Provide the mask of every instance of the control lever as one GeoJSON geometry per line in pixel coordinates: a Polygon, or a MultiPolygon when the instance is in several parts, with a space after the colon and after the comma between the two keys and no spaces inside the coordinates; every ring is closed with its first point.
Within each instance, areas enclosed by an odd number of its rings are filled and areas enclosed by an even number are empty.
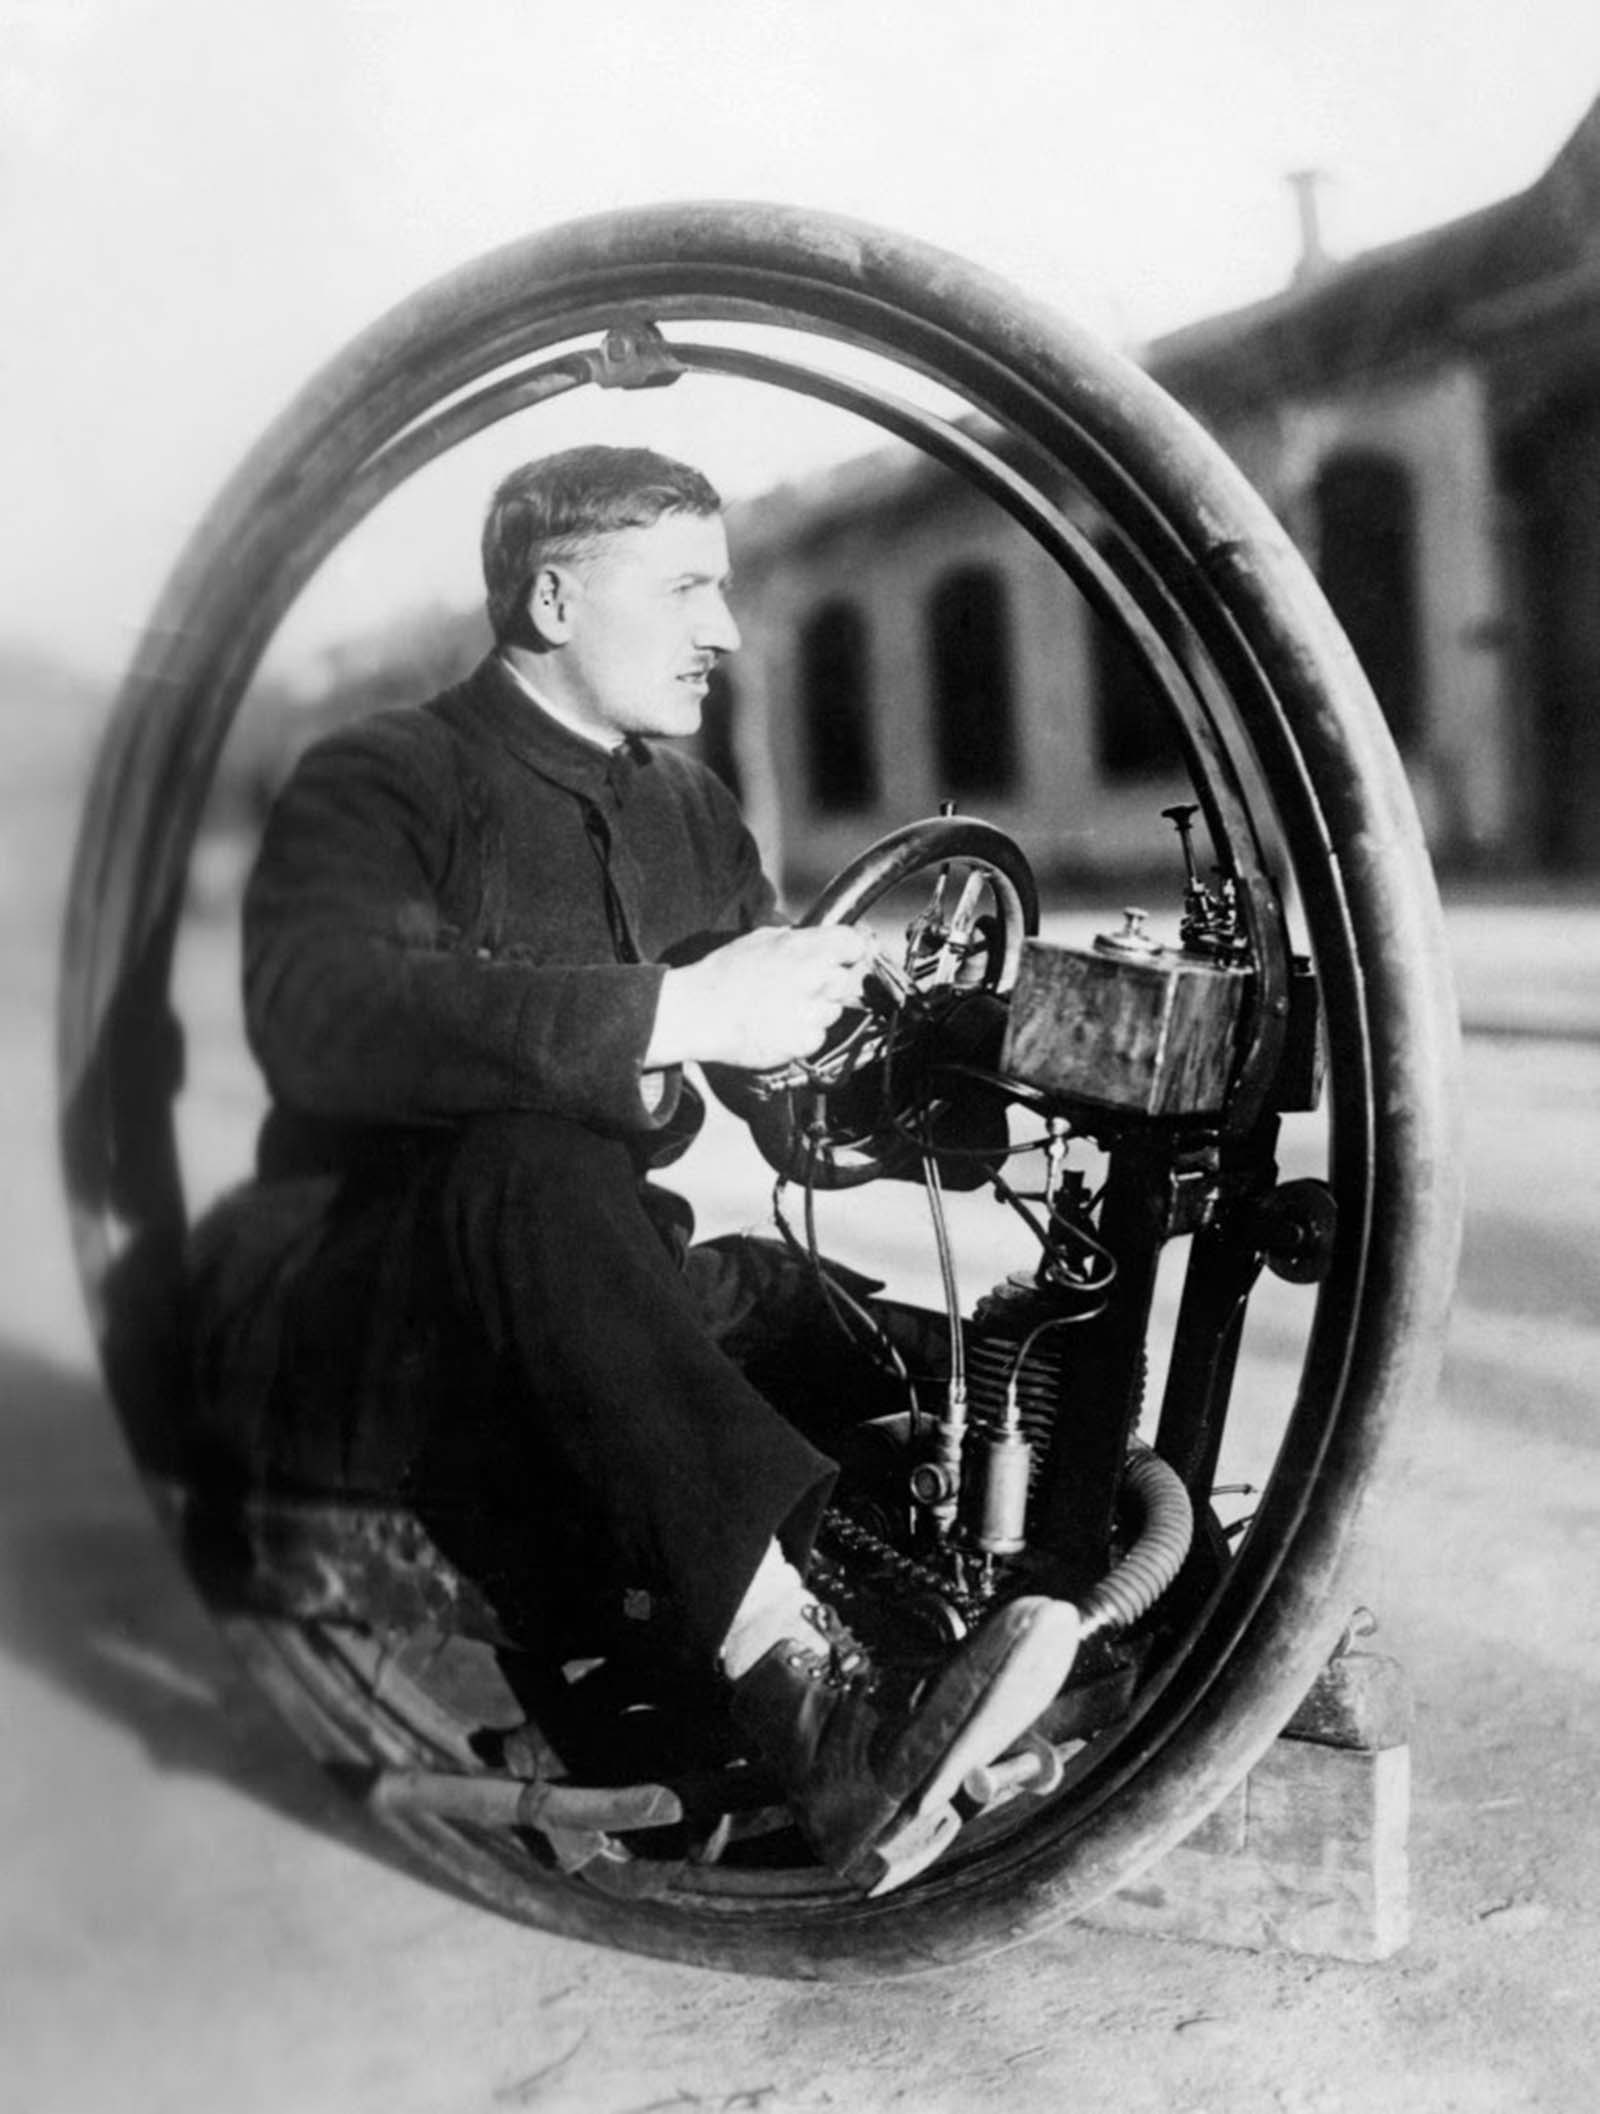
{"type": "Polygon", "coordinates": [[[1182,945],[1191,952],[1228,961],[1233,953],[1237,937],[1231,882],[1223,882],[1221,896],[1200,879],[1193,846],[1193,824],[1200,807],[1192,802],[1173,805],[1160,811],[1165,819],[1171,821],[1179,837],[1186,873],[1180,934],[1182,945]]]}
{"type": "Polygon", "coordinates": [[[1192,842],[1193,818],[1199,812],[1198,803],[1180,803],[1161,810],[1163,818],[1171,821],[1178,835],[1186,870],[1186,895],[1201,888],[1192,842]]]}

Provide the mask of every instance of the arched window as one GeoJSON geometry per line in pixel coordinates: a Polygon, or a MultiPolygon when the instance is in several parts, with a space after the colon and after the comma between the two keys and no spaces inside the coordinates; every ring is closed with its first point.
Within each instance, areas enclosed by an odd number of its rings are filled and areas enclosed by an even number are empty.
{"type": "Polygon", "coordinates": [[[1382,455],[1349,451],[1328,459],[1318,475],[1313,492],[1318,575],[1325,594],[1347,634],[1402,750],[1415,749],[1423,732],[1418,623],[1416,508],[1411,477],[1403,464],[1382,455]]]}
{"type": "Polygon", "coordinates": [[[739,799],[743,789],[734,734],[734,723],[738,707],[737,690],[726,665],[718,662],[712,672],[704,702],[698,748],[701,758],[739,799]]]}
{"type": "Polygon", "coordinates": [[[1174,716],[1135,651],[1108,622],[1093,618],[1090,628],[1094,755],[1100,775],[1107,780],[1167,779],[1184,772],[1185,760],[1174,716]]]}
{"type": "Polygon", "coordinates": [[[811,804],[821,812],[840,813],[871,809],[878,801],[877,770],[869,723],[870,700],[867,627],[859,608],[843,599],[825,602],[809,617],[800,635],[800,686],[807,786],[811,804]]]}
{"type": "Polygon", "coordinates": [[[929,607],[930,656],[933,684],[936,790],[942,796],[1005,794],[1012,789],[1016,769],[1010,628],[1003,584],[997,572],[971,566],[947,574],[934,591],[929,607]]]}

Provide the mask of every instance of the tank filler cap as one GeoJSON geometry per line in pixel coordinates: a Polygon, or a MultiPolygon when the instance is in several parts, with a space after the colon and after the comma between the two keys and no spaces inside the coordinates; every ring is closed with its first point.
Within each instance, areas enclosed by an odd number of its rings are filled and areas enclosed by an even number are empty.
{"type": "Polygon", "coordinates": [[[1142,908],[1128,907],[1123,911],[1124,923],[1119,932],[1097,934],[1094,944],[1097,950],[1118,955],[1147,958],[1163,952],[1161,945],[1146,929],[1148,912],[1142,908]]]}

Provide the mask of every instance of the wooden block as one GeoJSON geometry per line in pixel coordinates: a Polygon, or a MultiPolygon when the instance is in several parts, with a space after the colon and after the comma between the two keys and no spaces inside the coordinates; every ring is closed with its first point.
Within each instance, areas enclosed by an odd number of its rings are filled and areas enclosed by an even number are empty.
{"type": "Polygon", "coordinates": [[[1337,1655],[1323,1670],[1285,1728],[1288,1737],[1348,1748],[1377,1749],[1403,1744],[1409,1737],[1412,1710],[1409,1686],[1399,1662],[1384,1655],[1352,1650],[1337,1655]]]}
{"type": "Polygon", "coordinates": [[[1373,1751],[1281,1738],[1233,1795],[1184,1842],[1141,1877],[1082,1915],[1094,1927],[1192,1939],[1252,1950],[1274,1949],[1360,1961],[1381,1960],[1401,1949],[1409,1935],[1408,1833],[1410,1747],[1398,1743],[1373,1751]]]}

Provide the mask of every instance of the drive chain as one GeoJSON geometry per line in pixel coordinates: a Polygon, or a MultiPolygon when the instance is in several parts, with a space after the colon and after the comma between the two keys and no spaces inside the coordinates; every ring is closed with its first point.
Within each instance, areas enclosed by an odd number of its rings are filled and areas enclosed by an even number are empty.
{"type": "Polygon", "coordinates": [[[821,1538],[837,1547],[846,1557],[866,1560],[889,1572],[898,1585],[933,1595],[956,1612],[969,1631],[981,1620],[989,1603],[987,1594],[951,1582],[931,1565],[900,1550],[860,1522],[831,1508],[821,1522],[821,1538]]]}

